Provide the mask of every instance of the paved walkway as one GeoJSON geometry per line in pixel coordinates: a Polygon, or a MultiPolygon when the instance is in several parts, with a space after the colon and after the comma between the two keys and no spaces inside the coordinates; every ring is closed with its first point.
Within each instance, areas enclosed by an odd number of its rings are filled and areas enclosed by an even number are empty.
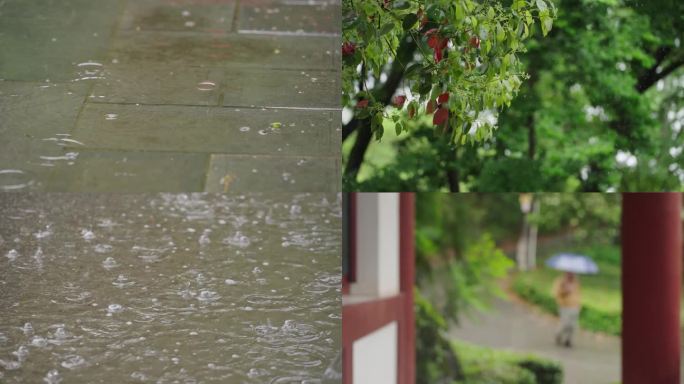
{"type": "Polygon", "coordinates": [[[554,335],[558,319],[539,312],[529,305],[514,301],[508,301],[497,299],[490,313],[477,315],[469,319],[464,319],[462,326],[452,328],[450,336],[462,340],[485,346],[530,352],[563,362],[566,384],[606,384],[620,382],[620,342],[619,338],[594,334],[582,331],[576,335],[574,348],[569,349],[555,346],[554,335]]]}
{"type": "Polygon", "coordinates": [[[340,0],[63,0],[57,1],[1,0],[0,11],[0,190],[27,189],[61,191],[251,191],[255,190],[336,191],[340,190],[340,56],[340,0]]]}

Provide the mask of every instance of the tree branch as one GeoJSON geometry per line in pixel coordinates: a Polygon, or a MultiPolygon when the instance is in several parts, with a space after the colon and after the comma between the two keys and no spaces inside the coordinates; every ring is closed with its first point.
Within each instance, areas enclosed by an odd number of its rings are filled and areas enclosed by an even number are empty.
{"type": "Polygon", "coordinates": [[[657,48],[654,58],[656,59],[656,63],[638,77],[635,88],[639,93],[643,93],[660,80],[668,76],[672,72],[684,64],[684,58],[680,58],[670,62],[670,63],[658,73],[658,69],[672,52],[672,47],[667,46],[657,48]]]}

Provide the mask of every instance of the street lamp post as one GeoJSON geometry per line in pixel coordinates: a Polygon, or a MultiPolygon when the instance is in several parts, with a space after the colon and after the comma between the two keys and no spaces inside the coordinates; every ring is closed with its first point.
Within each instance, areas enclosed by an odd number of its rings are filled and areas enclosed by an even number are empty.
{"type": "Polygon", "coordinates": [[[534,200],[534,195],[530,193],[523,193],[519,195],[520,208],[523,215],[523,221],[522,232],[518,243],[516,259],[519,270],[524,271],[535,268],[536,266],[536,252],[537,230],[537,226],[529,223],[528,217],[529,213],[538,212],[539,208],[538,201],[534,200]]]}

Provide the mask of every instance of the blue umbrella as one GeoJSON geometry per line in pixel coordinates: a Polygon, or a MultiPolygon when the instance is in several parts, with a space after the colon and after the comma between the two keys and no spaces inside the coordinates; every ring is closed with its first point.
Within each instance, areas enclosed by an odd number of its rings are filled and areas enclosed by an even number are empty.
{"type": "Polygon", "coordinates": [[[566,253],[560,253],[562,254],[557,254],[546,260],[546,265],[551,268],[562,271],[583,274],[595,274],[599,272],[599,269],[595,262],[588,256],[566,253]]]}

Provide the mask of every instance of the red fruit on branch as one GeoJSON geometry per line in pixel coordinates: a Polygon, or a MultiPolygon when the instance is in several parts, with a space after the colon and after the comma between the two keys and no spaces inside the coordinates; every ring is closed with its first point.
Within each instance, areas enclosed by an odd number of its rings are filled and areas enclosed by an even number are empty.
{"type": "Polygon", "coordinates": [[[441,104],[448,102],[449,98],[449,93],[443,93],[438,96],[437,101],[440,105],[441,104]]]}
{"type": "Polygon", "coordinates": [[[476,36],[471,36],[469,40],[469,43],[471,47],[476,48],[480,48],[480,39],[476,36]]]}
{"type": "Polygon", "coordinates": [[[449,112],[448,114],[448,109],[440,107],[435,113],[433,119],[433,125],[437,125],[438,126],[443,124],[448,120],[449,112]]]}
{"type": "Polygon", "coordinates": [[[406,96],[402,95],[398,95],[393,98],[393,103],[395,106],[395,107],[400,109],[404,107],[403,106],[406,100],[406,96]]]}
{"type": "Polygon", "coordinates": [[[356,108],[366,108],[368,106],[369,102],[369,100],[365,99],[361,99],[363,100],[359,100],[356,105],[356,108]]]}
{"type": "Polygon", "coordinates": [[[342,55],[345,56],[349,56],[354,54],[355,53],[356,45],[353,43],[349,42],[345,42],[342,46],[342,55]]]}

